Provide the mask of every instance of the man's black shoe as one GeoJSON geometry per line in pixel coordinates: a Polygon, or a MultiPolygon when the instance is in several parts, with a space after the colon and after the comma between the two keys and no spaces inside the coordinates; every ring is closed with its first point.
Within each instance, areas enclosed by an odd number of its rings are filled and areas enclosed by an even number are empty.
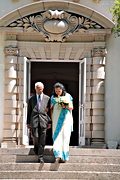
{"type": "Polygon", "coordinates": [[[42,157],[38,159],[38,163],[42,163],[43,164],[44,163],[44,159],[42,157]]]}

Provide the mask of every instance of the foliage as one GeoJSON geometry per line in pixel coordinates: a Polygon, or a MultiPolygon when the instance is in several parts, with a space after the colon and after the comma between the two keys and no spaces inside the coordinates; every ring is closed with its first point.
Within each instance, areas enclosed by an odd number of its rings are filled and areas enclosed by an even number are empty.
{"type": "Polygon", "coordinates": [[[120,36],[120,0],[115,0],[114,3],[113,8],[112,6],[111,11],[113,16],[113,20],[115,23],[115,27],[113,29],[114,32],[117,33],[118,36],[120,36]]]}

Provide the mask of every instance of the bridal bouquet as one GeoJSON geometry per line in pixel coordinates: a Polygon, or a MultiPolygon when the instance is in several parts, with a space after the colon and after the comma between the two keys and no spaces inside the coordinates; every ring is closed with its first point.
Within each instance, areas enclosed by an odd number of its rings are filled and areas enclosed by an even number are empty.
{"type": "Polygon", "coordinates": [[[69,104],[69,100],[66,96],[63,96],[59,97],[58,105],[59,104],[62,106],[68,106],[69,104]]]}

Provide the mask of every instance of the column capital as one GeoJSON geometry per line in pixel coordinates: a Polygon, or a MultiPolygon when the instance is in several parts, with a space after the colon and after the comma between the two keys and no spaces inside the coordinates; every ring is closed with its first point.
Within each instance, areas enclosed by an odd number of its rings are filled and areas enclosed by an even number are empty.
{"type": "Polygon", "coordinates": [[[17,47],[9,46],[4,48],[4,52],[6,56],[17,56],[18,54],[18,48],[17,47]]]}
{"type": "Polygon", "coordinates": [[[93,48],[92,52],[92,56],[95,57],[102,57],[106,56],[107,53],[105,48],[101,47],[96,47],[98,48],[93,48]]]}

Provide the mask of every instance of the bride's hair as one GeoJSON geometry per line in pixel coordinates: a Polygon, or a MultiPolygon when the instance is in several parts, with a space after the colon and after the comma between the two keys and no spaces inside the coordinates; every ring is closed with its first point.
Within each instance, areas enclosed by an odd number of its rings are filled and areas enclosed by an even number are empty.
{"type": "Polygon", "coordinates": [[[64,85],[61,83],[58,82],[54,84],[54,88],[53,93],[54,96],[58,96],[57,95],[55,92],[55,88],[59,88],[62,89],[62,93],[61,96],[63,96],[67,93],[66,92],[64,85]]]}

